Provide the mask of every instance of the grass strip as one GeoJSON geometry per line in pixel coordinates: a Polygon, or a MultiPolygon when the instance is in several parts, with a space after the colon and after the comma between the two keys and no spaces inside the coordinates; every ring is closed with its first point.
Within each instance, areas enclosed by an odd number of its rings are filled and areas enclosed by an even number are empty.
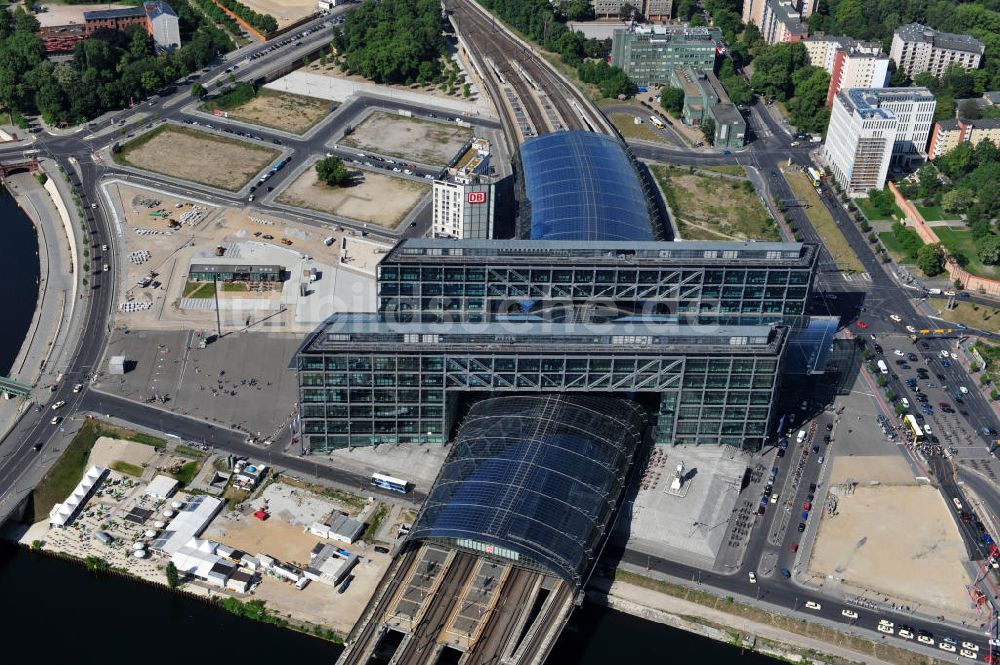
{"type": "Polygon", "coordinates": [[[383,503],[379,503],[369,519],[364,533],[362,539],[369,543],[374,542],[377,533],[388,513],[389,507],[383,503]]]}
{"type": "Polygon", "coordinates": [[[110,468],[121,473],[122,473],[136,477],[142,477],[144,470],[141,466],[129,463],[121,460],[117,460],[111,464],[110,468]]]}
{"type": "Polygon", "coordinates": [[[860,261],[814,188],[801,171],[784,171],[785,177],[798,201],[836,263],[839,271],[849,273],[860,273],[865,271],[860,261]]]}

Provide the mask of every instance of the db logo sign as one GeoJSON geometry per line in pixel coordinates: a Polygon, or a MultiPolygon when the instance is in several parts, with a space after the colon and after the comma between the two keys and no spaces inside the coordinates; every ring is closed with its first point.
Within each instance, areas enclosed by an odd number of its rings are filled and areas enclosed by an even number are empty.
{"type": "Polygon", "coordinates": [[[485,203],[486,199],[486,192],[468,192],[467,195],[467,202],[470,204],[481,204],[485,203]]]}

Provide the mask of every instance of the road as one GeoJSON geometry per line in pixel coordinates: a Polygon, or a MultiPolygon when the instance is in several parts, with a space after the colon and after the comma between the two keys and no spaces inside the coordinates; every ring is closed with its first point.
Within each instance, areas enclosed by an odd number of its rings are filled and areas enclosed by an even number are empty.
{"type": "MultiPolygon", "coordinates": [[[[163,120],[181,122],[185,119],[210,117],[221,128],[225,120],[186,110],[192,99],[188,90],[179,86],[176,92],[123,111],[110,112],[86,125],[70,131],[54,130],[34,134],[34,141],[0,148],[0,161],[21,161],[26,153],[52,159],[65,169],[69,182],[81,200],[90,240],[89,250],[96,272],[88,276],[92,287],[80,302],[86,311],[82,335],[60,382],[55,385],[46,402],[26,412],[0,443],[0,523],[6,520],[37,480],[41,468],[55,460],[48,455],[36,453],[32,448],[40,442],[43,452],[52,449],[51,443],[65,426],[49,424],[53,415],[69,417],[96,399],[86,387],[80,392],[72,392],[75,383],[87,384],[101,359],[116,301],[115,292],[120,266],[103,256],[102,245],[108,245],[110,257],[118,256],[115,234],[99,192],[100,181],[121,172],[94,160],[93,153],[113,141],[114,131],[101,134],[102,128],[115,127],[120,120],[125,120],[127,130],[145,125],[147,115],[159,112],[163,120]],[[47,407],[59,400],[66,404],[56,415],[47,407]],[[106,273],[96,267],[107,262],[110,270],[106,273]]],[[[269,47],[265,44],[255,43],[221,57],[201,75],[201,80],[211,80],[226,73],[226,69],[269,47]]],[[[327,30],[319,30],[274,54],[295,57],[330,39],[327,30]]],[[[203,195],[219,203],[244,204],[240,197],[186,183],[180,183],[186,191],[203,195]]],[[[274,57],[261,57],[242,67],[243,75],[259,78],[282,62],[274,57]]],[[[316,476],[314,465],[304,459],[290,458],[281,460],[281,466],[297,472],[316,476]]],[[[320,151],[324,137],[318,134],[312,138],[293,141],[292,149],[320,151]]],[[[132,403],[123,402],[116,415],[127,413],[148,423],[156,421],[148,411],[135,410],[132,403]]],[[[327,480],[358,486],[358,477],[331,469],[327,480]]],[[[285,140],[283,134],[255,127],[254,131],[264,141],[285,140]]],[[[302,26],[301,32],[321,26],[332,18],[327,15],[302,26]]],[[[163,183],[151,175],[134,179],[154,185],[163,183]]],[[[242,449],[237,441],[231,450],[258,455],[259,449],[242,449]]],[[[335,9],[333,15],[349,11],[353,4],[335,9]]],[[[300,213],[318,224],[328,220],[300,213]]],[[[337,131],[341,127],[332,122],[327,131],[337,131]]],[[[406,230],[413,234],[423,231],[414,228],[406,230]]],[[[358,104],[375,104],[360,99],[358,104]]],[[[428,109],[415,109],[426,114],[428,109]]]]}

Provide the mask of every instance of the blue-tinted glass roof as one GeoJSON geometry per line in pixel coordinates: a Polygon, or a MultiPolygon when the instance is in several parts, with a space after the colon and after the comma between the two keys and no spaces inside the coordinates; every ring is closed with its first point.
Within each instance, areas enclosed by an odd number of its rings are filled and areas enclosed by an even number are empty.
{"type": "Polygon", "coordinates": [[[534,240],[631,241],[655,240],[644,193],[638,176],[622,145],[611,137],[585,131],[553,132],[522,143],[520,150],[527,199],[530,207],[530,238],[534,240]]]}
{"type": "Polygon", "coordinates": [[[583,395],[523,395],[484,400],[471,408],[411,533],[412,538],[449,541],[467,539],[517,552],[519,562],[556,574],[578,588],[588,571],[623,486],[626,472],[641,437],[643,418],[641,408],[627,400],[583,395]]]}

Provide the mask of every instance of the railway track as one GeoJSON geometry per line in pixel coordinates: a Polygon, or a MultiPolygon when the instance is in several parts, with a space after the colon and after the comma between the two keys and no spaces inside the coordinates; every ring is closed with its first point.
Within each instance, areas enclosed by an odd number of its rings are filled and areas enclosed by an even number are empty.
{"type": "Polygon", "coordinates": [[[533,136],[561,130],[584,130],[610,133],[606,120],[578,90],[562,81],[537,55],[513,37],[473,0],[446,0],[444,4],[476,65],[481,77],[499,106],[500,113],[507,116],[506,126],[515,131],[522,141],[533,136]],[[514,99],[506,91],[512,91],[514,99]]]}

